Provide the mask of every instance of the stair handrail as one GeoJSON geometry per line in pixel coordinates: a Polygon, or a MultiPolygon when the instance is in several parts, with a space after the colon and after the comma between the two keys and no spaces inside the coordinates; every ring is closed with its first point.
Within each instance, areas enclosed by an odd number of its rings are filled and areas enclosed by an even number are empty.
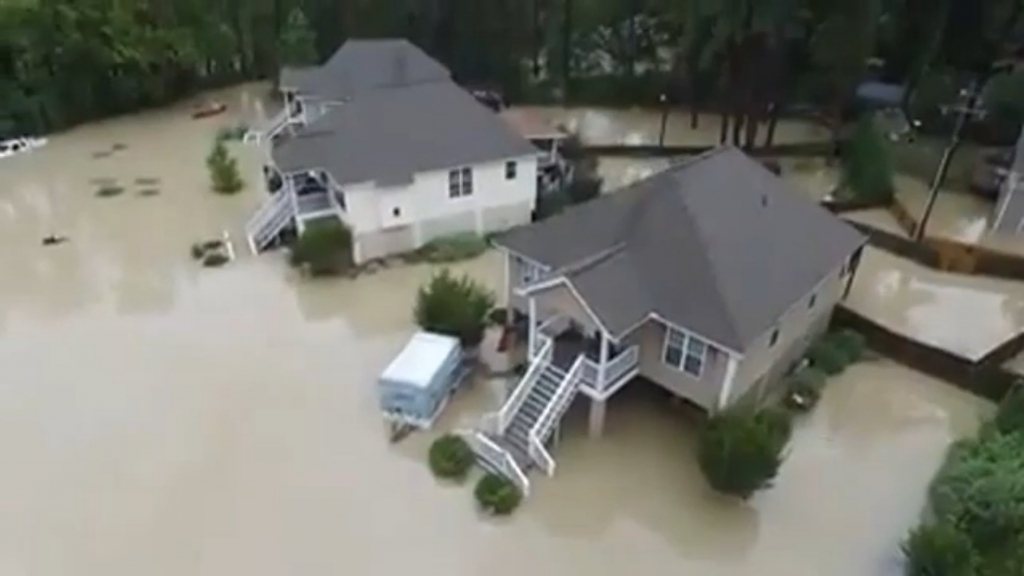
{"type": "Polygon", "coordinates": [[[466,441],[477,456],[486,460],[494,466],[520,489],[524,496],[529,496],[530,484],[526,475],[509,452],[491,440],[484,434],[474,430],[460,430],[455,433],[466,441]]]}
{"type": "Polygon", "coordinates": [[[606,388],[614,384],[620,378],[628,373],[639,364],[639,345],[634,345],[618,355],[610,362],[605,367],[605,378],[604,383],[606,388]]]}
{"type": "Polygon", "coordinates": [[[267,201],[265,201],[245,225],[245,232],[251,248],[255,251],[261,247],[256,245],[256,237],[262,228],[274,220],[278,213],[283,210],[285,205],[291,203],[291,199],[287,197],[287,193],[283,190],[271,196],[267,201]]]}
{"type": "Polygon", "coordinates": [[[553,346],[553,342],[549,341],[543,345],[519,383],[498,412],[497,435],[504,434],[513,417],[528,396],[543,370],[550,360],[553,346]]]}
{"type": "Polygon", "coordinates": [[[581,381],[581,373],[586,359],[584,354],[580,354],[561,382],[545,408],[528,434],[528,442],[529,454],[540,467],[550,476],[554,474],[555,466],[555,461],[544,446],[544,441],[559,417],[572,399],[581,381]]]}

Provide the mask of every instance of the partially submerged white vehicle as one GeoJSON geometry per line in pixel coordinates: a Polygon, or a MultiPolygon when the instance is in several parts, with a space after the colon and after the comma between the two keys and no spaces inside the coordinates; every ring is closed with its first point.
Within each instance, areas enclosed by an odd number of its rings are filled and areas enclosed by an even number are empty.
{"type": "Polygon", "coordinates": [[[47,139],[43,138],[19,137],[14,139],[0,140],[0,159],[13,156],[19,153],[27,152],[35,148],[41,147],[47,143],[47,139]]]}

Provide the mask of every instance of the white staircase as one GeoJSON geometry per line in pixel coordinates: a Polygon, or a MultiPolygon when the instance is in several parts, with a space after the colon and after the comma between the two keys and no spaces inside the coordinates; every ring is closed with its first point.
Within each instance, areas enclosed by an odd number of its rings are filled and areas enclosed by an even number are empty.
{"type": "Polygon", "coordinates": [[[580,357],[568,372],[563,373],[550,364],[553,341],[547,340],[542,346],[524,375],[499,411],[485,416],[482,436],[487,442],[486,446],[471,443],[480,459],[518,484],[531,467],[539,467],[549,476],[554,474],[555,464],[546,445],[581,386],[584,358],[580,357]]]}
{"type": "Polygon", "coordinates": [[[296,207],[291,194],[284,188],[267,200],[246,224],[245,232],[250,248],[255,255],[272,243],[286,226],[296,218],[296,207]]]}
{"type": "Polygon", "coordinates": [[[254,129],[249,130],[243,137],[243,143],[259,146],[265,142],[269,143],[273,143],[273,138],[280,134],[283,130],[301,121],[299,117],[289,115],[289,109],[285,107],[263,128],[258,130],[254,129]]]}

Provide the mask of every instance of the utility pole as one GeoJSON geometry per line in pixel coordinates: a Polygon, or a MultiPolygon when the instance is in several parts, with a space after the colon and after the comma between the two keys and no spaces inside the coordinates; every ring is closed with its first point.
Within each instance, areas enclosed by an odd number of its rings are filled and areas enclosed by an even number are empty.
{"type": "Polygon", "coordinates": [[[977,101],[983,84],[976,79],[970,82],[968,87],[960,92],[960,102],[953,106],[944,107],[943,112],[947,114],[956,112],[958,116],[948,144],[941,159],[930,187],[928,199],[921,218],[915,231],[914,240],[921,241],[924,237],[928,221],[931,215],[941,187],[946,177],[953,157],[961,142],[961,136],[969,117],[983,117],[985,113],[982,109],[976,108],[977,101]]]}
{"type": "Polygon", "coordinates": [[[662,109],[659,137],[659,147],[663,148],[664,144],[669,110],[666,93],[660,95],[659,99],[662,109]]]}

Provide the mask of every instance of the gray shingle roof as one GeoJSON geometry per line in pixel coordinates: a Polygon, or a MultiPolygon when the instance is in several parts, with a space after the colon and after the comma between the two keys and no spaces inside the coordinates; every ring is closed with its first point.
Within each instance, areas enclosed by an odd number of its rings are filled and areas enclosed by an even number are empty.
{"type": "Polygon", "coordinates": [[[375,89],[413,85],[427,82],[446,81],[450,79],[450,71],[413,44],[403,39],[377,39],[373,40],[348,40],[322,66],[306,68],[284,68],[281,73],[280,83],[283,87],[296,88],[301,93],[330,100],[344,100],[375,89]]]}
{"type": "Polygon", "coordinates": [[[735,351],[743,351],[866,241],[863,236],[737,149],[725,146],[542,222],[515,229],[499,239],[496,243],[548,266],[566,276],[608,330],[618,337],[653,313],[735,351]]]}
{"type": "Polygon", "coordinates": [[[506,125],[501,119],[453,82],[443,81],[392,88],[382,88],[334,107],[324,116],[274,147],[273,157],[279,168],[287,172],[300,170],[323,169],[328,170],[339,184],[373,181],[383,183],[408,182],[414,173],[425,170],[442,169],[534,154],[538,152],[529,142],[506,125]]]}

